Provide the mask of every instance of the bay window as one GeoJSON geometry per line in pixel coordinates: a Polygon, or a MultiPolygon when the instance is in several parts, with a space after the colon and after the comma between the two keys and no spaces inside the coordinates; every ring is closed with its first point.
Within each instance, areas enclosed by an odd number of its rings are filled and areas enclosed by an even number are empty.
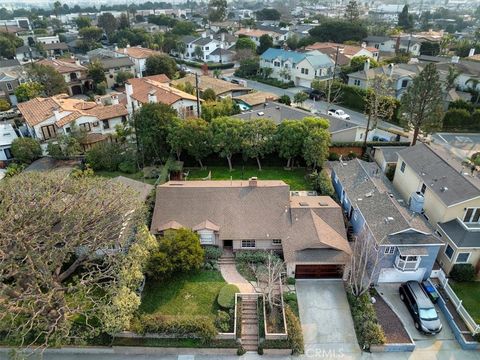
{"type": "Polygon", "coordinates": [[[398,255],[396,258],[395,263],[395,267],[400,270],[403,271],[414,271],[418,269],[421,259],[421,257],[416,255],[410,255],[406,256],[402,255],[398,255]]]}

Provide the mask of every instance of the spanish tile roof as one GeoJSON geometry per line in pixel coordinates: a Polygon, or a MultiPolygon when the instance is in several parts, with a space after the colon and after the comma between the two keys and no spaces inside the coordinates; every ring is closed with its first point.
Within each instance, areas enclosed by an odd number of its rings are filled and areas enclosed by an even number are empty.
{"type": "MultiPolygon", "coordinates": [[[[230,82],[204,75],[200,75],[198,83],[199,83],[199,90],[202,92],[209,88],[213,90],[217,96],[230,92],[235,91],[243,91],[247,92],[252,89],[241,86],[238,84],[234,84],[230,82]]],[[[188,82],[195,87],[195,75],[191,74],[180,79],[171,81],[173,86],[181,84],[184,85],[188,82]]]]}
{"type": "Polygon", "coordinates": [[[76,64],[75,62],[71,62],[57,59],[44,59],[39,61],[38,60],[37,64],[49,66],[53,67],[54,69],[60,73],[68,73],[78,71],[82,72],[86,72],[87,68],[81,65],[76,64]]]}
{"type": "Polygon", "coordinates": [[[168,83],[168,78],[164,75],[156,75],[151,77],[135,78],[129,79],[128,83],[132,85],[133,89],[132,97],[136,100],[142,103],[148,103],[148,94],[153,91],[156,93],[157,101],[169,105],[171,105],[180,100],[183,99],[195,101],[197,97],[170,86],[168,83]]]}
{"type": "Polygon", "coordinates": [[[463,173],[457,171],[453,167],[426,145],[418,142],[415,146],[406,148],[397,152],[399,156],[411,168],[430,190],[434,192],[446,206],[450,206],[472,199],[480,197],[480,188],[476,186],[463,175],[463,173]]]}
{"type": "Polygon", "coordinates": [[[30,126],[34,126],[49,118],[53,115],[53,111],[58,108],[58,104],[51,98],[35,98],[26,102],[19,103],[17,106],[26,121],[30,126]]]}
{"type": "Polygon", "coordinates": [[[119,49],[115,51],[120,54],[124,54],[129,56],[133,58],[145,59],[152,55],[159,54],[161,52],[145,48],[139,46],[137,47],[133,47],[119,48],[119,49]]]}

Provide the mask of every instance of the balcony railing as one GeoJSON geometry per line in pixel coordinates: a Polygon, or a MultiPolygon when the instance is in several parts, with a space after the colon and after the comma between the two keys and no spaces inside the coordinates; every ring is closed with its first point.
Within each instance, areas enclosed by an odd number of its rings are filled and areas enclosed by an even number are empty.
{"type": "Polygon", "coordinates": [[[421,261],[421,257],[417,256],[402,256],[400,255],[396,257],[395,262],[395,267],[400,270],[403,271],[413,271],[417,270],[421,261]]]}

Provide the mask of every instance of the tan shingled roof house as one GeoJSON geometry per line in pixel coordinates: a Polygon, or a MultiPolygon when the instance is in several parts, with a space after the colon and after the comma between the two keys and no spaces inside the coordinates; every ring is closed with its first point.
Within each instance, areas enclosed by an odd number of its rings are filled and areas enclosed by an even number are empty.
{"type": "Polygon", "coordinates": [[[235,251],[244,250],[272,250],[282,253],[287,264],[288,275],[300,278],[342,278],[344,266],[348,264],[351,251],[346,234],[341,207],[328,196],[291,196],[288,185],[282,181],[272,180],[264,181],[251,179],[240,181],[198,181],[170,182],[158,186],[156,192],[156,202],[151,227],[152,233],[160,235],[168,229],[189,228],[199,233],[202,244],[231,248],[235,251]]]}

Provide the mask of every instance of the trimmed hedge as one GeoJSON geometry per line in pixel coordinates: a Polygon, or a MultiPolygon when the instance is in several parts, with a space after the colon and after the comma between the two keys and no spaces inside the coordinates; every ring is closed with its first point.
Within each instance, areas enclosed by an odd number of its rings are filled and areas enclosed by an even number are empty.
{"type": "Polygon", "coordinates": [[[474,280],[475,278],[475,269],[473,265],[471,264],[455,264],[449,274],[450,277],[454,280],[460,282],[469,282],[474,280]]]}
{"type": "Polygon", "coordinates": [[[216,328],[212,319],[206,316],[173,315],[151,314],[141,316],[133,325],[132,330],[140,334],[150,333],[154,333],[174,335],[185,336],[191,336],[200,338],[203,342],[207,342],[213,339],[218,333],[216,328]]]}
{"type": "Polygon", "coordinates": [[[285,309],[285,313],[287,326],[288,340],[289,345],[292,350],[292,354],[304,354],[304,342],[302,330],[301,325],[299,320],[290,307],[286,305],[285,309]]]}
{"type": "MultiPolygon", "coordinates": [[[[208,68],[209,70],[222,69],[229,69],[234,67],[234,63],[207,63],[208,68]]],[[[184,64],[193,67],[197,68],[201,68],[203,65],[203,63],[189,61],[176,58],[174,58],[177,64],[184,64]]]]}
{"type": "Polygon", "coordinates": [[[370,349],[371,345],[381,345],[385,343],[386,339],[382,328],[378,322],[375,310],[371,302],[368,292],[356,298],[350,291],[347,291],[347,296],[350,306],[356,334],[357,334],[357,339],[361,348],[366,349],[370,349]]]}
{"type": "Polygon", "coordinates": [[[227,284],[220,289],[217,299],[217,304],[218,302],[219,306],[225,309],[231,309],[234,307],[235,301],[235,294],[240,292],[237,286],[232,284],[227,284]]]}

